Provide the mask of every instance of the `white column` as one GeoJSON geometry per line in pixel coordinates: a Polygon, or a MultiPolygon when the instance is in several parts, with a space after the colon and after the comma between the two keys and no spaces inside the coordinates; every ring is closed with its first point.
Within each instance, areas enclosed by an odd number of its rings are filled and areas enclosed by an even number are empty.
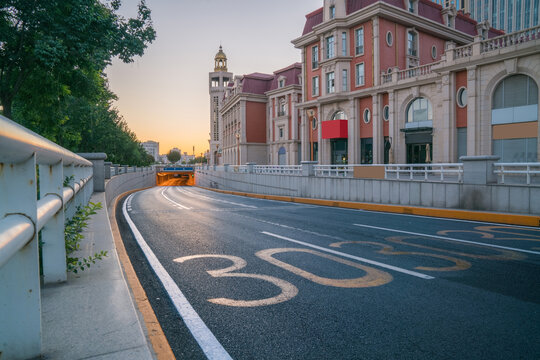
{"type": "Polygon", "coordinates": [[[480,155],[480,119],[478,109],[479,108],[478,104],[480,100],[479,92],[478,94],[477,81],[476,66],[467,67],[467,145],[467,156],[473,156],[480,155]]]}
{"type": "Polygon", "coordinates": [[[380,105],[382,102],[382,94],[376,94],[372,96],[372,115],[373,139],[373,164],[380,164],[384,162],[384,151],[383,130],[381,113],[380,109],[380,105]]]}
{"type": "Polygon", "coordinates": [[[359,140],[359,122],[357,105],[358,99],[354,98],[356,99],[351,100],[352,103],[350,108],[352,109],[351,114],[348,114],[349,118],[348,119],[348,164],[357,164],[360,162],[359,157],[359,140]]]}
{"type": "MultiPolygon", "coordinates": [[[[44,283],[54,283],[66,281],[67,277],[66,270],[66,255],[64,235],[64,209],[62,207],[49,222],[45,225],[41,231],[43,245],[42,250],[44,283]]],[[[59,199],[63,199],[63,164],[60,162],[54,165],[40,165],[40,191],[41,197],[51,194],[56,195],[59,199]]]]}

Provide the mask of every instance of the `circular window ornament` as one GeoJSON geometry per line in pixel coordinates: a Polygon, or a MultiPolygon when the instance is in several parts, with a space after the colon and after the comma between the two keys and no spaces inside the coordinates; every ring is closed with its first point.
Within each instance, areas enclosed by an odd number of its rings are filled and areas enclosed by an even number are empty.
{"type": "Polygon", "coordinates": [[[383,108],[383,117],[384,121],[388,121],[389,119],[389,106],[387,105],[386,104],[383,108]]]}
{"type": "Polygon", "coordinates": [[[467,106],[467,89],[464,87],[462,87],[458,89],[456,97],[458,106],[462,108],[466,106],[467,106]]]}
{"type": "Polygon", "coordinates": [[[434,58],[434,61],[437,57],[437,49],[435,45],[433,45],[431,49],[431,54],[433,60],[434,58]]]}
{"type": "Polygon", "coordinates": [[[393,35],[391,31],[388,31],[386,34],[386,42],[388,46],[392,46],[393,44],[393,35]]]}
{"type": "Polygon", "coordinates": [[[371,118],[371,113],[369,109],[367,107],[364,111],[363,116],[363,120],[367,125],[370,122],[371,118]]]}
{"type": "Polygon", "coordinates": [[[311,121],[311,125],[312,129],[313,130],[317,129],[317,118],[315,117],[313,117],[311,121]]]}

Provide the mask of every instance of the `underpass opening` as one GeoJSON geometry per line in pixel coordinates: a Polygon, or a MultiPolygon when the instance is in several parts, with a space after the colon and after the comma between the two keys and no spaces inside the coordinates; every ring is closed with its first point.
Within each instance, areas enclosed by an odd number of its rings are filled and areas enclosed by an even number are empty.
{"type": "Polygon", "coordinates": [[[193,168],[164,168],[163,171],[158,171],[156,174],[156,186],[195,186],[195,174],[193,168]]]}

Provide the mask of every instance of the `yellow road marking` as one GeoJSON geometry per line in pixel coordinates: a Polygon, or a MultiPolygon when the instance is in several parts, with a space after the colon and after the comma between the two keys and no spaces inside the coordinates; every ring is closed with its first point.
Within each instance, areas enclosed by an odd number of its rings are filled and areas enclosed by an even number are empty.
{"type": "Polygon", "coordinates": [[[309,249],[293,248],[278,248],[259,251],[254,255],[274,265],[282,268],[304,278],[319,284],[328,286],[348,288],[360,288],[380,286],[392,281],[394,277],[386,272],[379,270],[350,261],[309,249]],[[272,255],[279,253],[285,253],[287,252],[300,252],[307,253],[331,260],[343,264],[362,270],[367,273],[362,277],[351,279],[334,279],[321,277],[279,260],[275,259],[272,255]]]}

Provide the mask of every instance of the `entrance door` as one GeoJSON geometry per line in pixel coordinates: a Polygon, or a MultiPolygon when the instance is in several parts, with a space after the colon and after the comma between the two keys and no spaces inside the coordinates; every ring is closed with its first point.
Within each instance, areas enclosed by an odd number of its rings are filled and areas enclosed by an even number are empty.
{"type": "Polygon", "coordinates": [[[432,158],[432,143],[426,143],[422,144],[407,144],[407,163],[412,164],[419,164],[430,163],[432,158]]]}
{"type": "Polygon", "coordinates": [[[348,164],[348,139],[331,139],[331,164],[348,164]]]}
{"type": "Polygon", "coordinates": [[[287,165],[286,152],[285,148],[283,147],[281,147],[278,152],[278,165],[287,165]]]}

